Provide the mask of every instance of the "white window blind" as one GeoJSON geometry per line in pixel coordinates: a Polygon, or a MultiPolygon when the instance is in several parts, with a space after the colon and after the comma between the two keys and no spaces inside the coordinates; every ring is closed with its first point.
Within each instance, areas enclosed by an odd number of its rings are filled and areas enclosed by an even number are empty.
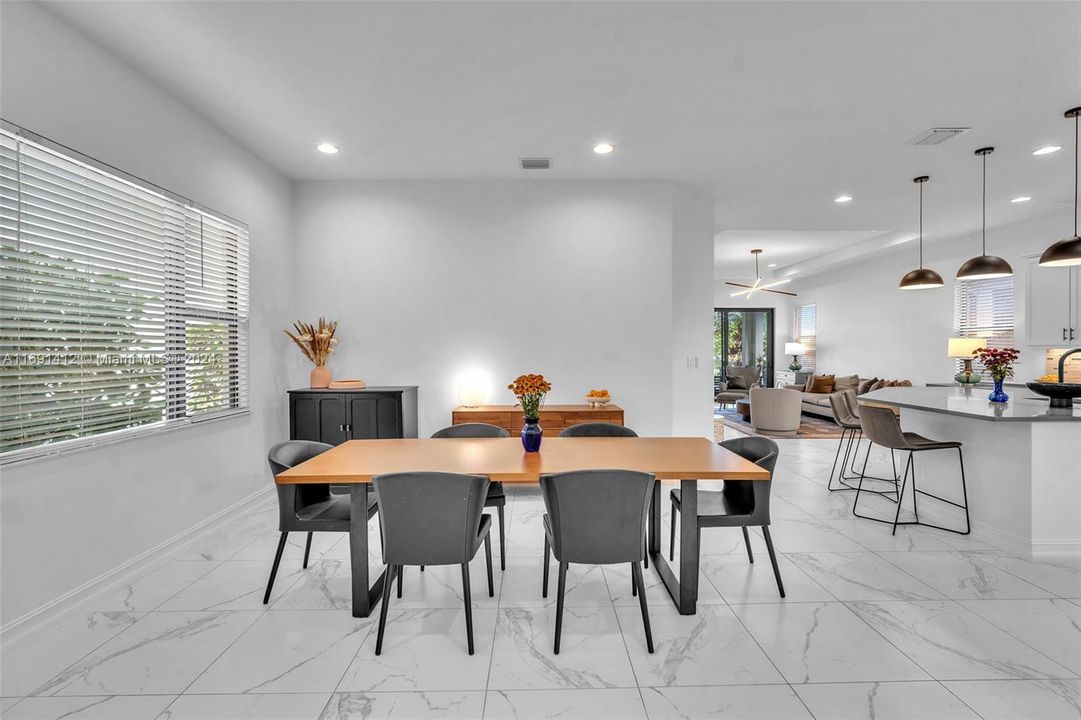
{"type": "MultiPolygon", "coordinates": [[[[956,281],[954,292],[954,329],[957,337],[986,337],[988,347],[1002,348],[1015,346],[1015,284],[1013,275],[1007,277],[956,281]]],[[[957,372],[963,368],[963,359],[956,359],[957,372]]],[[[982,373],[983,369],[978,360],[973,366],[982,373]]]]}
{"type": "Polygon", "coordinates": [[[799,360],[805,372],[815,369],[817,326],[817,304],[808,304],[793,307],[793,341],[802,343],[805,348],[805,353],[799,356],[799,360]]]}
{"type": "Polygon", "coordinates": [[[98,166],[86,159],[4,129],[0,135],[0,253],[3,261],[0,295],[0,462],[8,462],[120,435],[182,424],[247,409],[248,240],[246,227],[98,166]]]}

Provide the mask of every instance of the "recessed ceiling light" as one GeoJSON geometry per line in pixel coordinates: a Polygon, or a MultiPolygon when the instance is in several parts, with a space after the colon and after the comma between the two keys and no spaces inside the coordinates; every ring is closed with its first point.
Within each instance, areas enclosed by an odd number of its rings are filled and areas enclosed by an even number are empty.
{"type": "Polygon", "coordinates": [[[602,142],[594,146],[593,151],[594,153],[603,155],[612,153],[615,149],[613,145],[606,142],[602,142]]]}
{"type": "Polygon", "coordinates": [[[853,198],[847,195],[842,195],[835,198],[834,202],[840,204],[846,203],[850,202],[853,198]]]}
{"type": "Polygon", "coordinates": [[[1061,146],[1049,145],[1050,146],[1045,146],[1033,151],[1033,155],[1041,156],[1053,153],[1061,150],[1061,146]]]}
{"type": "Polygon", "coordinates": [[[777,263],[770,263],[769,262],[768,267],[772,268],[777,266],[777,263]]]}
{"type": "Polygon", "coordinates": [[[1032,197],[1026,196],[1019,196],[1011,199],[1011,203],[1022,203],[1030,201],[1032,197]]]}
{"type": "Polygon", "coordinates": [[[331,143],[327,142],[322,142],[315,147],[320,152],[326,154],[337,154],[339,151],[338,147],[331,143]]]}

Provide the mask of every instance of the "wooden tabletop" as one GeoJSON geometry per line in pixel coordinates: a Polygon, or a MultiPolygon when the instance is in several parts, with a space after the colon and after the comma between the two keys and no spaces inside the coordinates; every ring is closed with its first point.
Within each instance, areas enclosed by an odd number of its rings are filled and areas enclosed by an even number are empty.
{"type": "Polygon", "coordinates": [[[368,483],[375,475],[411,471],[438,471],[485,475],[496,481],[515,483],[537,483],[541,474],[575,470],[615,468],[650,472],[662,479],[726,479],[767,480],[769,472],[704,438],[661,438],[553,437],[544,439],[540,453],[524,453],[520,438],[413,439],[351,440],[275,476],[278,484],[317,483],[368,483]]]}
{"type": "MultiPolygon", "coordinates": [[[[622,407],[610,402],[603,405],[594,406],[586,403],[578,404],[546,404],[541,406],[540,412],[564,412],[585,411],[604,410],[623,411],[622,407]]],[[[481,405],[479,406],[459,406],[453,409],[457,413],[471,413],[516,412],[521,413],[521,408],[517,405],[481,405]]]]}

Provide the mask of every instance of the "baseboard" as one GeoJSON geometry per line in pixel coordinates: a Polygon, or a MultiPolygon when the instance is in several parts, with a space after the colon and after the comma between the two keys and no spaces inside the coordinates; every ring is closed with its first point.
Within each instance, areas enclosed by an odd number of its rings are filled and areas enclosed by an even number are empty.
{"type": "Polygon", "coordinates": [[[10,647],[16,645],[44,625],[54,623],[69,614],[73,613],[95,598],[122,585],[151,565],[162,560],[165,553],[171,554],[216,528],[218,524],[241,509],[273,491],[273,486],[261,488],[206,519],[54,599],[0,627],[4,645],[10,647]]]}
{"type": "Polygon", "coordinates": [[[1081,539],[1075,540],[1034,540],[1031,544],[1031,555],[1033,560],[1075,559],[1081,555],[1081,539]]]}

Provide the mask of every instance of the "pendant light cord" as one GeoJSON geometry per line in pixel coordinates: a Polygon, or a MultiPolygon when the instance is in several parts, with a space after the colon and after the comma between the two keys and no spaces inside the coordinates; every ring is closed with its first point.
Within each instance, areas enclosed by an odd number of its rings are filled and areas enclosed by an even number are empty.
{"type": "Polygon", "coordinates": [[[923,184],[922,181],[919,185],[919,265],[922,270],[923,267],[923,250],[922,243],[923,221],[923,184]]]}
{"type": "Polygon", "coordinates": [[[983,160],[982,200],[982,255],[987,256],[986,249],[986,166],[987,154],[983,154],[982,158],[983,160]]]}

